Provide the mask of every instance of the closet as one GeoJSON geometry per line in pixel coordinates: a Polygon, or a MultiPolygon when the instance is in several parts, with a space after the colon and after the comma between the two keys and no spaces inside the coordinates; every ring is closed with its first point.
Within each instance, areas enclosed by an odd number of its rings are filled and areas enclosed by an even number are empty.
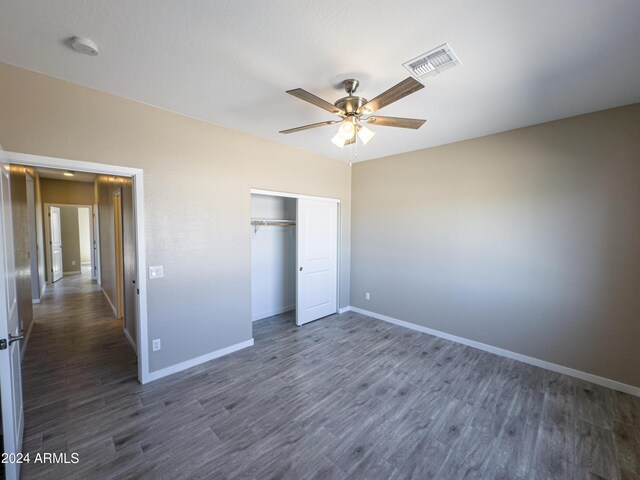
{"type": "MultiPolygon", "coordinates": [[[[297,201],[295,198],[257,194],[251,194],[251,245],[252,321],[295,310],[296,304],[296,220],[297,201]]],[[[295,323],[295,315],[291,315],[291,321],[295,323]]]]}

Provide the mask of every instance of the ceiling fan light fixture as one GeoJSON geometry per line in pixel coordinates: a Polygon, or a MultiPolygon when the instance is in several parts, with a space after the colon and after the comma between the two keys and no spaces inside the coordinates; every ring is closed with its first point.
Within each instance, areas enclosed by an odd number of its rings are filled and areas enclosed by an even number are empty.
{"type": "Polygon", "coordinates": [[[333,144],[340,148],[343,148],[346,142],[346,141],[341,135],[339,130],[338,132],[331,140],[333,144]]]}
{"type": "Polygon", "coordinates": [[[358,131],[358,136],[361,141],[365,146],[375,135],[375,133],[370,129],[365,126],[359,126],[358,131]]]}
{"type": "Polygon", "coordinates": [[[350,140],[354,137],[356,133],[356,129],[354,124],[350,121],[344,121],[340,126],[338,132],[342,139],[346,140],[350,140]]]}

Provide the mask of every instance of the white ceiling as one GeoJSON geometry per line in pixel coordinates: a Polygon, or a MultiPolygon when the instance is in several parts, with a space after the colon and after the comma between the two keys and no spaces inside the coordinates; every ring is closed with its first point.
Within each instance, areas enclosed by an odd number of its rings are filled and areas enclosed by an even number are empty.
{"type": "Polygon", "coordinates": [[[301,0],[297,1],[125,0],[96,1],[88,0],[3,0],[0,6],[0,61],[6,62],[323,155],[346,160],[364,160],[437,145],[640,101],[640,2],[636,0],[465,0],[432,1],[420,0],[373,1],[301,0]],[[424,89],[378,112],[382,115],[425,118],[429,121],[418,131],[372,126],[378,135],[366,146],[359,146],[357,159],[349,148],[340,150],[330,142],[335,125],[284,136],[277,131],[333,118],[331,114],[284,93],[288,89],[301,87],[332,102],[344,94],[336,85],[348,76],[361,79],[360,95],[370,99],[408,76],[401,63],[447,41],[464,63],[427,81],[424,89]],[[99,57],[80,56],[63,43],[71,34],[91,37],[100,47],[99,57]]]}

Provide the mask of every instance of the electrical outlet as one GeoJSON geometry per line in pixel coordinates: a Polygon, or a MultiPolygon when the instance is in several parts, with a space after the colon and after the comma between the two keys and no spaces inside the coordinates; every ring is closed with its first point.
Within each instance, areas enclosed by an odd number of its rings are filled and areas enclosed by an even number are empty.
{"type": "Polygon", "coordinates": [[[75,266],[76,265],[76,261],[74,260],[72,260],[71,264],[75,266]]]}
{"type": "Polygon", "coordinates": [[[366,300],[370,300],[370,293],[368,292],[365,293],[365,298],[366,300]]]}
{"type": "Polygon", "coordinates": [[[157,351],[161,350],[161,340],[159,339],[154,339],[152,342],[152,349],[154,352],[157,351]]]}

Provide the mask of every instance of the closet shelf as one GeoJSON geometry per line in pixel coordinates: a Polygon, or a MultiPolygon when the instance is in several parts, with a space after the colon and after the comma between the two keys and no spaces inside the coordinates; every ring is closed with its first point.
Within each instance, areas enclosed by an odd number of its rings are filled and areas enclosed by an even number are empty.
{"type": "Polygon", "coordinates": [[[296,222],[292,220],[280,219],[251,219],[251,225],[254,226],[254,232],[258,233],[257,232],[260,226],[295,226],[296,222]]]}

